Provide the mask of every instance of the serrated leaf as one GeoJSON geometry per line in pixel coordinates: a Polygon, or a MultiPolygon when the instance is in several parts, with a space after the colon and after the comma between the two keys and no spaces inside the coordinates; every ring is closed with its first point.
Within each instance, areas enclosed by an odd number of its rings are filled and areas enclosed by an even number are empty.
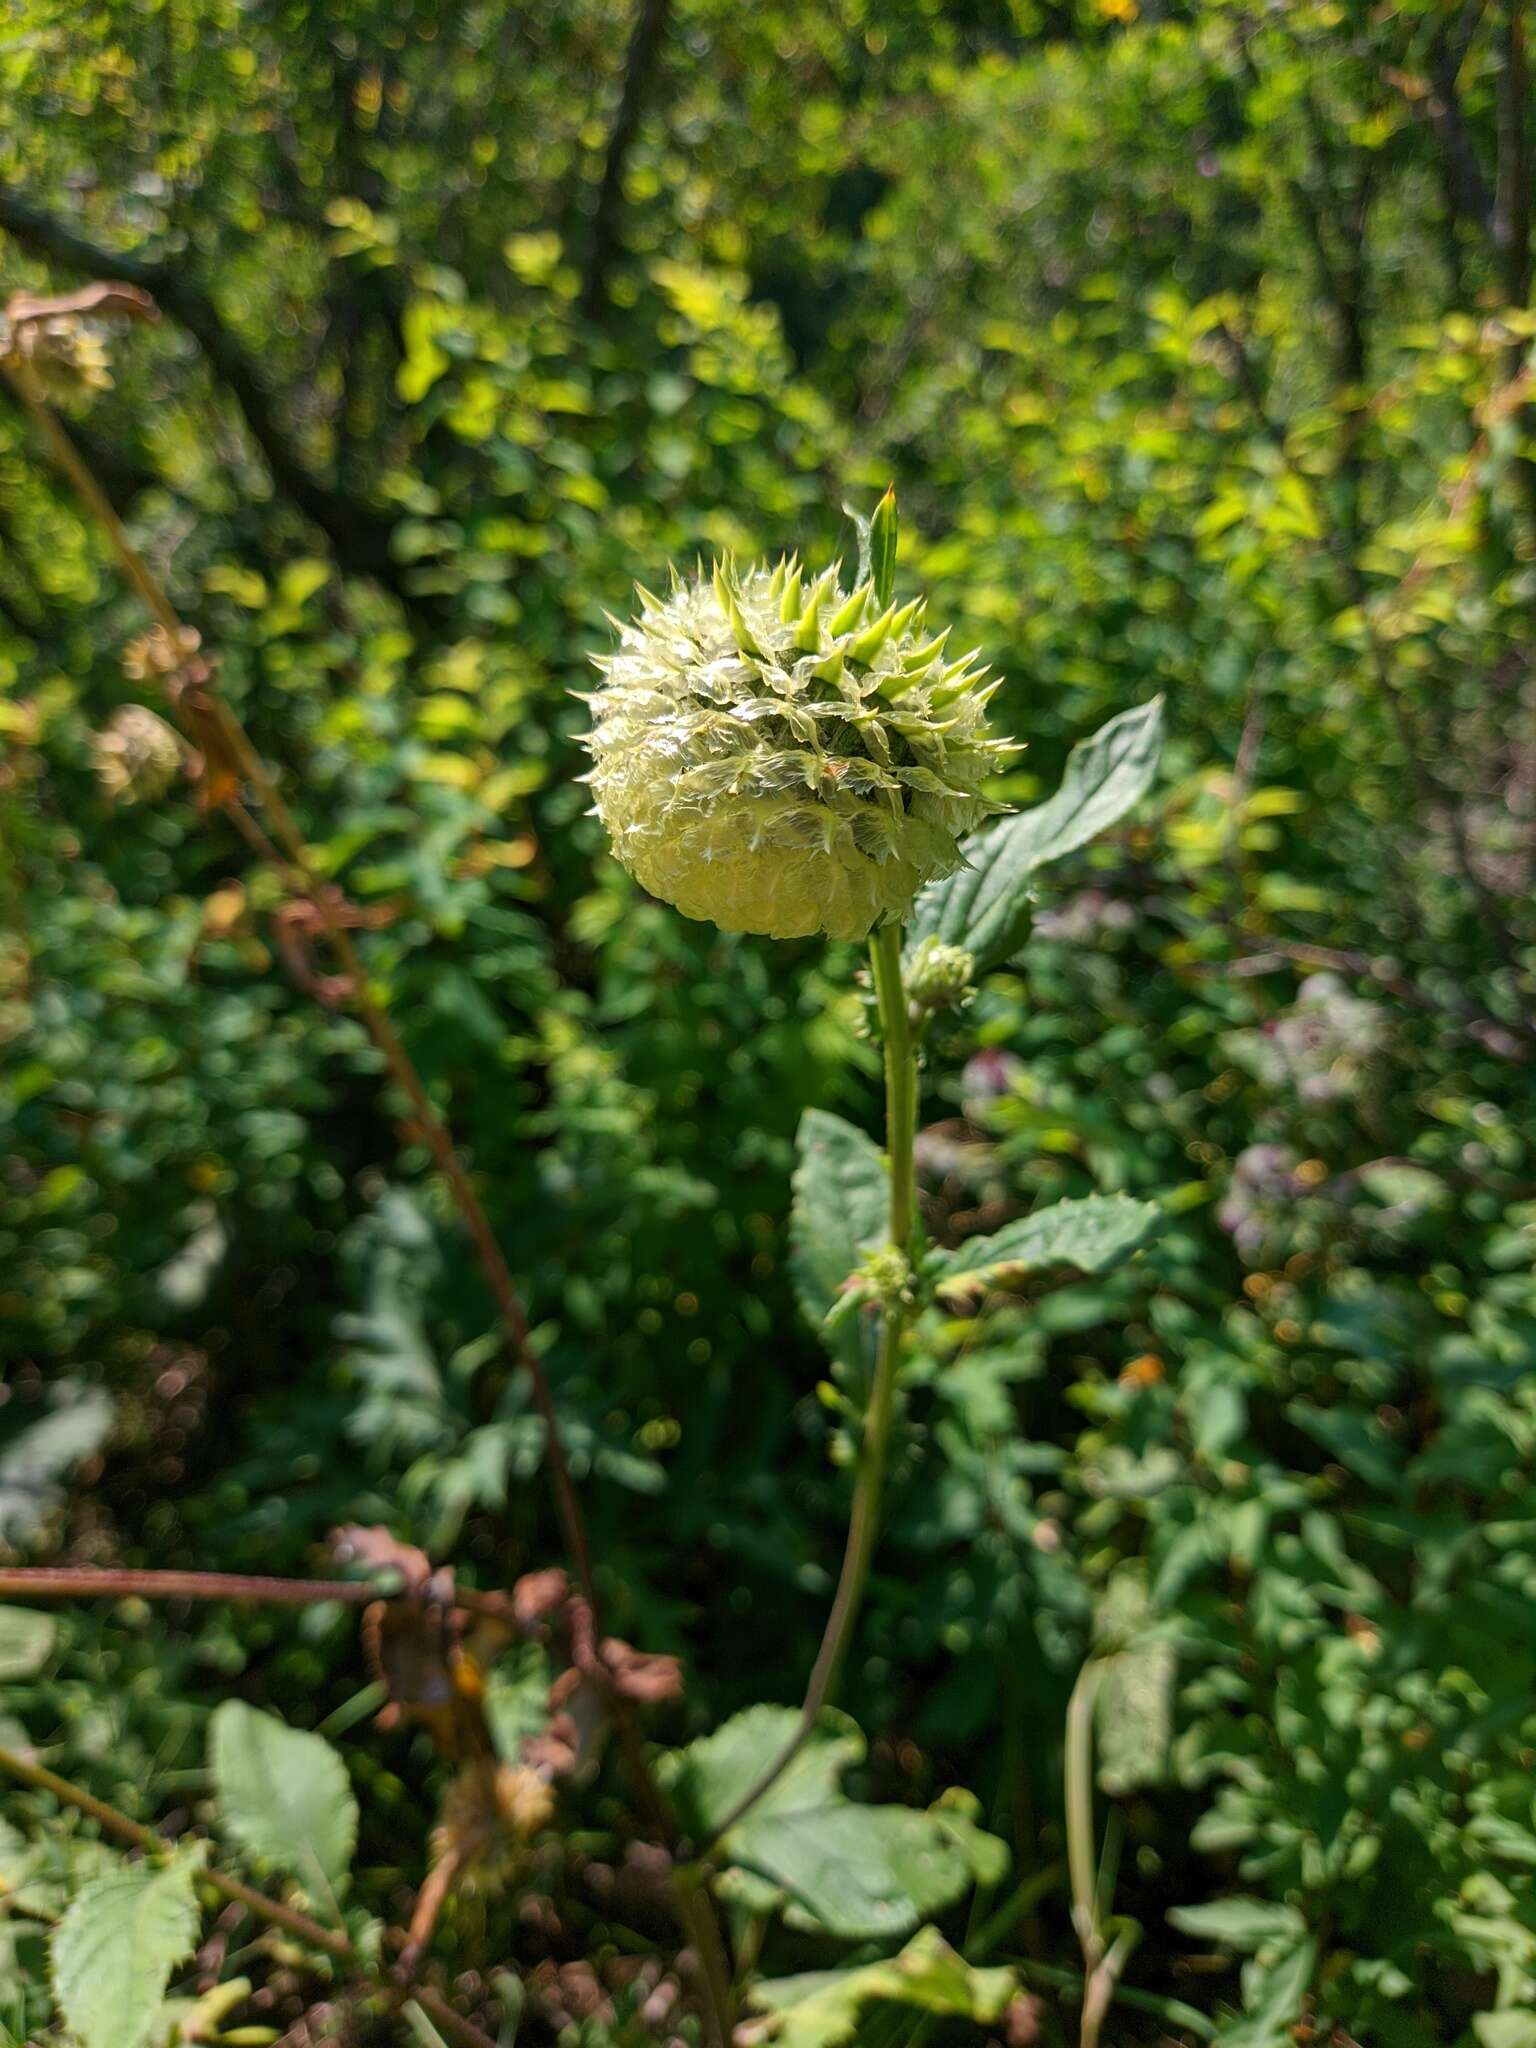
{"type": "Polygon", "coordinates": [[[955,1786],[946,1791],[928,1810],[928,1816],[964,1857],[973,1880],[980,1886],[995,1888],[1006,1875],[1011,1858],[1007,1843],[980,1827],[981,1803],[973,1793],[955,1786]]]}
{"type": "Polygon", "coordinates": [[[800,1307],[834,1356],[853,1360],[858,1355],[859,1329],[845,1325],[833,1331],[822,1331],[823,1320],[839,1298],[839,1289],[870,1246],[883,1242],[888,1230],[889,1179],[881,1152],[863,1132],[829,1112],[810,1108],[801,1119],[797,1139],[799,1157],[793,1180],[790,1269],[800,1307]]]}
{"type": "Polygon", "coordinates": [[[0,1607],[0,1680],[12,1680],[32,1677],[43,1667],[52,1651],[57,1634],[57,1620],[46,1612],[28,1608],[0,1607]]]}
{"type": "Polygon", "coordinates": [[[49,1949],[55,1996],[63,2019],[84,2048],[139,2048],[148,2038],[174,1969],[196,1945],[200,1918],[194,1891],[197,1861],[180,1854],[168,1861],[126,1864],[83,1885],[50,1936],[49,1949]]]}
{"type": "Polygon", "coordinates": [[[815,1972],[758,1984],[747,1994],[750,2005],[769,2016],[763,2037],[781,2048],[835,2048],[857,2039],[862,2010],[872,2003],[898,2003],[937,2017],[963,2019],[985,2027],[998,2022],[1019,1985],[1014,1971],[1004,1967],[978,1969],[964,1961],[933,1927],[923,1927],[897,1956],[850,1970],[815,1972]]]}
{"type": "Polygon", "coordinates": [[[1131,1255],[1149,1240],[1161,1223],[1161,1212],[1155,1204],[1121,1196],[1092,1196],[1061,1201],[1008,1224],[996,1232],[968,1239],[956,1249],[931,1255],[928,1269],[936,1275],[941,1294],[952,1285],[987,1278],[1005,1269],[1024,1273],[1066,1266],[1086,1274],[1100,1274],[1131,1255]]]}
{"type": "MultiPolygon", "coordinates": [[[[736,1715],[712,1732],[662,1760],[659,1774],[685,1828],[701,1836],[712,1833],[788,1745],[801,1724],[798,1709],[761,1704],[736,1715]]],[[[805,1745],[752,1809],[753,1816],[823,1805],[841,1798],[839,1783],[844,1770],[863,1760],[865,1741],[851,1719],[826,1709],[805,1745]]]]}
{"type": "Polygon", "coordinates": [[[335,1903],[345,1889],[357,1833],[358,1811],[343,1760],[321,1735],[297,1729],[240,1701],[226,1701],[215,1710],[210,1722],[210,1764],[223,1823],[228,1833],[259,1863],[275,1867],[297,1879],[316,1904],[335,1903]]]}
{"type": "Polygon", "coordinates": [[[929,935],[972,951],[980,974],[1006,961],[1022,941],[1029,921],[1030,878],[1043,865],[1081,847],[1124,816],[1152,785],[1163,740],[1163,699],[1159,697],[1114,718],[1071,751],[1060,788],[1046,802],[973,835],[963,847],[969,865],[919,892],[906,935],[909,953],[929,935]]]}

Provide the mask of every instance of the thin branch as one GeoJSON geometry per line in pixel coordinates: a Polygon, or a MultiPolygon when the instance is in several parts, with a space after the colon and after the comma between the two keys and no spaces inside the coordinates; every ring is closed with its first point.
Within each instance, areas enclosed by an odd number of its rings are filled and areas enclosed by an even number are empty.
{"type": "Polygon", "coordinates": [[[314,471],[276,417],[272,399],[252,360],[207,295],[198,288],[185,268],[168,259],[100,248],[10,187],[0,187],[0,228],[37,254],[70,270],[95,277],[116,276],[148,293],[194,337],[222,386],[230,393],[282,496],[327,535],[339,563],[351,572],[372,577],[398,593],[398,569],[389,552],[390,523],[355,499],[344,496],[314,471]]]}
{"type": "MultiPolygon", "coordinates": [[[[0,1568],[0,1598],[48,1599],[131,1598],[252,1602],[261,1604],[298,1605],[326,1602],[363,1606],[391,1596],[374,1580],[311,1580],[205,1571],[44,1566],[0,1568]]],[[[467,1610],[503,1616],[510,1610],[507,1595],[454,1586],[453,1605],[467,1610]]]]}
{"type": "MultiPolygon", "coordinates": [[[[1499,36],[1500,65],[1497,90],[1498,169],[1492,235],[1499,263],[1502,294],[1508,307],[1524,310],[1529,303],[1532,279],[1532,152],[1529,121],[1529,79],[1526,45],[1525,0],[1504,0],[1499,36]]],[[[1521,452],[1511,463],[1522,498],[1530,546],[1536,547],[1536,460],[1521,452]]],[[[1517,340],[1505,353],[1505,376],[1512,383],[1520,376],[1526,343],[1517,340]]],[[[1527,436],[1533,424],[1533,408],[1523,409],[1527,436]]]]}
{"type": "Polygon", "coordinates": [[[1528,88],[1525,43],[1524,0],[1504,0],[1499,36],[1500,62],[1497,93],[1498,175],[1491,228],[1494,243],[1500,259],[1500,283],[1506,304],[1523,309],[1529,296],[1531,279],[1532,171],[1528,123],[1528,88]]]}
{"type": "Polygon", "coordinates": [[[629,153],[637,134],[651,80],[670,17],[671,0],[640,0],[626,57],[623,86],[608,145],[591,229],[581,308],[590,318],[600,312],[606,300],[608,274],[618,249],[618,230],[623,201],[623,184],[629,153]]]}
{"type": "MultiPolygon", "coordinates": [[[[199,1871],[199,1879],[263,1919],[339,1961],[350,1964],[385,1991],[396,1996],[396,1989],[366,1961],[345,1933],[325,1925],[210,1865],[199,1871]]],[[[94,1818],[105,1830],[151,1854],[165,1854],[177,1845],[157,1830],[140,1823],[61,1776],[8,1749],[0,1748],[0,1771],[94,1818]]],[[[410,1993],[443,2032],[468,2048],[496,2048],[490,2036],[459,2013],[431,1988],[414,1984],[410,1993]]]]}
{"type": "Polygon", "coordinates": [[[1408,100],[1411,108],[1429,121],[1440,145],[1445,171],[1445,185],[1458,214],[1485,234],[1492,233],[1494,202],[1460,103],[1458,77],[1468,44],[1485,8],[1480,1],[1443,24],[1434,36],[1427,59],[1432,90],[1425,98],[1408,100]]]}
{"type": "MultiPolygon", "coordinates": [[[[227,778],[218,800],[237,817],[244,814],[238,788],[242,780],[256,792],[276,844],[268,843],[253,819],[243,828],[263,846],[284,883],[314,908],[343,969],[351,1002],[411,1106],[416,1124],[452,1194],[494,1298],[509,1353],[528,1377],[533,1403],[545,1425],[545,1455],[558,1520],[579,1584],[595,1619],[600,1607],[588,1532],[568,1460],[551,1387],[511,1271],[478,1193],[387,1011],[372,993],[367,969],[350,932],[340,896],[315,869],[299,825],[246,732],[215,687],[212,668],[202,662],[197,685],[173,695],[173,708],[190,724],[200,749],[219,755],[220,771],[208,770],[208,791],[227,778]]],[[[187,645],[186,629],[62,426],[25,372],[3,368],[62,468],[105,533],[125,576],[176,649],[187,645]]],[[[706,2030],[714,2048],[726,2048],[732,2029],[733,1998],[728,1972],[722,1973],[725,1950],[711,1901],[702,1890],[680,1881],[673,1885],[679,1920],[704,1960],[706,2030]]],[[[677,1841],[676,1821],[647,1764],[631,1703],[616,1689],[610,1702],[637,1794],[670,1846],[677,1841]]]]}

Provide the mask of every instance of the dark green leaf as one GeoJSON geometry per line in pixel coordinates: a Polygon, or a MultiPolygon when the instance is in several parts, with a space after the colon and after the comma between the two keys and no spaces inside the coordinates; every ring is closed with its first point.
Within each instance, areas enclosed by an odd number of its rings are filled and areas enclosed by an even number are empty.
{"type": "MultiPolygon", "coordinates": [[[[818,1330],[864,1250],[884,1240],[888,1224],[889,1180],[882,1154],[864,1133],[831,1113],[811,1108],[803,1115],[798,1132],[799,1159],[794,1176],[791,1227],[791,1274],[802,1310],[818,1330]]],[[[846,1327],[824,1336],[836,1356],[856,1355],[857,1331],[846,1327]]]]}
{"type": "Polygon", "coordinates": [[[1159,1226],[1162,1214],[1155,1204],[1121,1196],[1091,1196],[1059,1202],[1002,1227],[998,1232],[970,1239],[952,1251],[934,1254],[929,1262],[942,1291],[959,1282],[991,1278],[1005,1268],[1022,1274],[1066,1266],[1087,1274],[1099,1274],[1134,1253],[1149,1240],[1159,1226]]]}

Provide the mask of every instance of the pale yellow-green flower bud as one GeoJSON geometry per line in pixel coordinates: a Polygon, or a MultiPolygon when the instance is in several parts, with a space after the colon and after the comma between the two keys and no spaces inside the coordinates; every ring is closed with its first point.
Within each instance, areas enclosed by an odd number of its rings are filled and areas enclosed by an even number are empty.
{"type": "Polygon", "coordinates": [[[819,932],[851,940],[907,915],[919,887],[961,866],[960,840],[998,807],[980,788],[1015,749],[989,732],[984,706],[994,690],[971,656],[946,660],[945,638],[924,628],[922,601],[879,611],[869,584],[844,590],[835,567],[810,581],[794,559],[738,573],[730,563],[673,588],[665,602],[641,590],[639,616],[621,628],[618,651],[596,661],[605,681],[592,697],[590,784],[617,857],[649,891],[689,915],[731,930],[794,938],[819,932]]]}
{"type": "Polygon", "coordinates": [[[905,992],[910,1002],[921,1009],[936,1010],[963,1007],[974,993],[975,957],[967,948],[943,942],[931,935],[921,941],[904,972],[905,992]]]}

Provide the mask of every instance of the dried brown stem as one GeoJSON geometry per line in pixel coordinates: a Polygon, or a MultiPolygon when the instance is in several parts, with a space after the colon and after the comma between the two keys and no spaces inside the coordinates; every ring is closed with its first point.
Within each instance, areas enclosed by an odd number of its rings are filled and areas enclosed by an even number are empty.
{"type": "MultiPolygon", "coordinates": [[[[535,1407],[546,1425],[546,1456],[557,1515],[581,1591],[596,1617],[599,1607],[591,1548],[547,1375],[532,1341],[525,1309],[492,1225],[451,1137],[387,1012],[371,992],[364,963],[352,936],[338,895],[315,868],[297,822],[243,727],[215,688],[212,670],[204,663],[197,672],[195,737],[207,753],[210,738],[237,775],[255,792],[273,833],[271,842],[252,818],[240,827],[295,891],[313,905],[350,986],[350,1000],[410,1105],[417,1126],[456,1203],[491,1291],[510,1353],[528,1377],[535,1407]]],[[[98,523],[130,583],[175,648],[187,645],[183,624],[156,578],[134,548],[115,510],[44,398],[25,373],[4,365],[6,374],[61,467],[98,523]]],[[[732,2032],[734,2003],[724,1943],[711,1901],[703,1889],[680,1882],[674,1889],[678,1918],[686,1936],[698,1949],[704,1964],[706,2037],[712,2048],[726,2048],[732,2032]]],[[[640,1801],[670,1844],[676,1840],[676,1824],[649,1770],[630,1703],[615,1690],[611,1706],[640,1801]]],[[[220,803],[240,817],[238,785],[220,791],[220,803]]],[[[224,777],[209,774],[210,789],[224,777]]]]}
{"type": "MultiPolygon", "coordinates": [[[[325,1601],[364,1606],[384,1597],[378,1583],[370,1580],[310,1580],[199,1571],[82,1567],[0,1567],[0,1598],[125,1598],[244,1601],[265,1604],[306,1604],[325,1601]]],[[[504,1616],[510,1610],[507,1595],[454,1586],[453,1605],[472,1611],[504,1616]]]]}
{"type": "MultiPolygon", "coordinates": [[[[533,1346],[527,1317],[496,1235],[451,1138],[387,1013],[370,992],[365,966],[329,886],[313,865],[302,832],[242,725],[212,686],[211,672],[199,685],[217,733],[245,781],[256,791],[276,841],[260,840],[286,880],[312,902],[351,985],[353,1004],[412,1108],[413,1117],[453,1195],[491,1290],[511,1353],[528,1376],[535,1406],[545,1424],[547,1459],[563,1535],[585,1597],[597,1607],[591,1549],[564,1446],[548,1378],[533,1346]]],[[[7,369],[7,374],[61,467],[104,532],[122,571],[176,649],[187,642],[183,622],[132,544],[118,516],[58,420],[27,377],[7,369]]]]}

